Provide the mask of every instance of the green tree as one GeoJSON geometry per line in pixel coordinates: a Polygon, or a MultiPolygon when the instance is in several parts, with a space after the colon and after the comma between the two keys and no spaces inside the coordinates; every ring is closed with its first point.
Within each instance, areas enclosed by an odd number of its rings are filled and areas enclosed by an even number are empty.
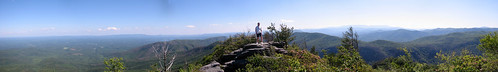
{"type": "Polygon", "coordinates": [[[496,56],[497,53],[498,55],[498,38],[497,34],[498,34],[497,32],[493,32],[491,33],[490,33],[486,35],[485,34],[481,40],[480,39],[480,44],[478,46],[479,49],[485,52],[485,55],[492,57],[496,56]]]}
{"type": "Polygon", "coordinates": [[[318,55],[318,52],[316,51],[316,47],[314,46],[313,45],[310,51],[312,53],[316,55],[318,55]]]}
{"type": "Polygon", "coordinates": [[[349,30],[343,33],[343,37],[341,41],[342,43],[340,44],[346,48],[348,48],[348,50],[358,50],[358,41],[359,43],[358,38],[358,34],[355,32],[354,32],[352,27],[351,27],[347,29],[349,30]]]}
{"type": "Polygon", "coordinates": [[[388,64],[390,68],[397,70],[395,71],[407,72],[411,72],[415,71],[414,68],[416,64],[417,63],[414,63],[411,57],[411,54],[409,50],[405,47],[406,48],[397,48],[400,50],[404,52],[406,54],[404,55],[398,56],[398,57],[394,59],[395,60],[390,62],[392,63],[388,64]]]}
{"type": "Polygon", "coordinates": [[[337,47],[338,51],[338,53],[334,55],[333,54],[325,56],[324,56],[327,60],[329,65],[337,67],[339,67],[339,70],[337,71],[371,71],[372,69],[370,65],[366,64],[367,63],[363,60],[358,51],[358,35],[354,32],[352,27],[351,27],[342,35],[344,35],[341,41],[341,46],[337,47]]]}
{"type": "Polygon", "coordinates": [[[483,68],[487,71],[498,71],[498,40],[497,32],[493,32],[486,35],[483,35],[483,37],[480,41],[480,44],[478,46],[479,49],[485,52],[484,55],[485,57],[486,55],[486,59],[483,59],[489,63],[486,63],[483,68]]]}
{"type": "Polygon", "coordinates": [[[439,64],[438,67],[437,71],[449,72],[473,72],[484,71],[483,66],[488,62],[481,56],[469,54],[471,53],[467,50],[462,50],[460,53],[460,55],[458,55],[454,52],[453,52],[450,54],[445,54],[441,52],[437,53],[435,57],[445,62],[439,64]]]}
{"type": "Polygon", "coordinates": [[[366,63],[362,58],[357,50],[354,50],[354,48],[350,47],[351,48],[347,48],[343,46],[339,46],[341,47],[338,47],[338,52],[339,52],[336,56],[338,60],[334,60],[339,62],[336,64],[340,64],[339,68],[340,67],[342,68],[341,71],[367,71],[371,70],[371,66],[367,64],[366,63]],[[353,49],[353,50],[349,50],[349,49],[353,49]]]}
{"type": "Polygon", "coordinates": [[[284,45],[288,45],[290,41],[291,43],[292,39],[293,41],[295,37],[290,37],[292,36],[294,32],[293,31],[294,27],[288,27],[288,26],[284,24],[280,24],[280,30],[277,30],[274,23],[270,23],[272,24],[268,27],[266,28],[270,31],[271,35],[274,35],[273,39],[274,38],[273,42],[274,41],[279,42],[284,42],[284,45]]]}
{"type": "Polygon", "coordinates": [[[185,69],[183,69],[183,68],[178,71],[180,72],[200,72],[199,69],[203,66],[200,64],[189,64],[187,68],[185,69]]]}
{"type": "Polygon", "coordinates": [[[401,55],[395,58],[386,58],[385,60],[378,62],[374,63],[373,66],[374,68],[384,70],[388,70],[396,72],[426,72],[433,71],[433,68],[435,67],[430,67],[430,66],[424,63],[422,63],[414,62],[412,58],[411,57],[411,51],[409,50],[405,47],[406,48],[397,48],[400,50],[404,52],[405,54],[406,55],[401,55]]]}
{"type": "Polygon", "coordinates": [[[156,63],[152,65],[150,65],[151,70],[150,68],[150,70],[148,69],[147,68],[147,72],[160,72],[160,69],[157,68],[158,64],[156,63]]]}
{"type": "Polygon", "coordinates": [[[122,72],[127,68],[124,66],[124,62],[122,62],[123,58],[119,57],[120,58],[116,57],[112,57],[114,58],[106,59],[104,62],[104,63],[106,66],[105,68],[108,70],[104,72],[122,72]]]}

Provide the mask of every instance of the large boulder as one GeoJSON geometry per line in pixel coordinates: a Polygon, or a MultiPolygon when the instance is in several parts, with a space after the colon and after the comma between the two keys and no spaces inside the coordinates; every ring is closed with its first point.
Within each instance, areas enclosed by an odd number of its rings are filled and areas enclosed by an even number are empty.
{"type": "MultiPolygon", "coordinates": [[[[218,60],[214,61],[211,63],[202,67],[200,70],[204,72],[224,72],[222,71],[233,72],[237,70],[237,69],[244,68],[245,66],[248,62],[246,59],[246,58],[257,54],[264,55],[271,55],[270,52],[273,52],[286,54],[287,52],[286,50],[282,48],[284,43],[280,42],[270,42],[268,43],[259,43],[261,44],[254,43],[248,44],[243,47],[233,51],[228,54],[225,54],[221,56],[218,60]]],[[[270,58],[278,58],[276,57],[265,56],[263,57],[270,58]]]]}
{"type": "Polygon", "coordinates": [[[224,64],[228,66],[224,68],[224,71],[231,72],[235,72],[237,69],[245,67],[248,62],[249,61],[245,60],[241,59],[242,60],[234,60],[224,63],[224,64]]]}
{"type": "Polygon", "coordinates": [[[264,46],[261,44],[252,43],[250,44],[244,45],[244,49],[243,47],[244,51],[245,49],[256,48],[262,48],[264,46]]]}
{"type": "Polygon", "coordinates": [[[220,59],[217,60],[217,62],[221,62],[222,63],[227,62],[231,60],[233,60],[239,55],[235,54],[225,54],[221,56],[220,59]]]}
{"type": "Polygon", "coordinates": [[[224,72],[223,68],[222,70],[220,66],[221,64],[215,61],[214,61],[212,62],[211,63],[200,68],[200,71],[205,72],[224,72]]]}
{"type": "Polygon", "coordinates": [[[263,54],[266,52],[263,52],[269,49],[267,48],[250,48],[252,49],[248,49],[244,51],[240,54],[239,54],[234,58],[237,59],[245,59],[250,56],[252,56],[256,54],[263,54]]]}

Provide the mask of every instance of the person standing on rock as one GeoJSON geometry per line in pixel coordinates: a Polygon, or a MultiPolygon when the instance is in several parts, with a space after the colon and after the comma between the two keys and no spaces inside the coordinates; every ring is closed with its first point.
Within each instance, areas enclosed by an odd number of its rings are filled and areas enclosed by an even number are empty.
{"type": "Polygon", "coordinates": [[[255,29],[257,39],[257,43],[259,43],[261,41],[262,42],[263,41],[262,38],[262,31],[260,27],[259,28],[260,24],[258,21],[256,28],[255,29]]]}

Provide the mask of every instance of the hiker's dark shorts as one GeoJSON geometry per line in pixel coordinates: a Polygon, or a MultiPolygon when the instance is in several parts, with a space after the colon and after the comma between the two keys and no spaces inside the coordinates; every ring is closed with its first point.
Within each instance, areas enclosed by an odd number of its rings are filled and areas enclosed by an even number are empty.
{"type": "Polygon", "coordinates": [[[257,37],[261,37],[261,33],[257,33],[257,35],[256,33],[257,37]]]}

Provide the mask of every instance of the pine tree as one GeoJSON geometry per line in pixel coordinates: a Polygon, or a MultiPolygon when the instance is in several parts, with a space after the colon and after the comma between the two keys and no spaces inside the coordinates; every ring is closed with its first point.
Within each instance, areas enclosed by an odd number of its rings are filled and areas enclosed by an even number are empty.
{"type": "Polygon", "coordinates": [[[349,30],[343,33],[343,37],[341,41],[342,43],[340,44],[346,48],[348,48],[348,50],[358,50],[358,34],[355,32],[354,32],[352,27],[351,27],[347,29],[349,30]]]}
{"type": "Polygon", "coordinates": [[[310,51],[312,53],[316,55],[318,55],[318,52],[316,51],[316,47],[314,46],[313,45],[310,51]]]}

